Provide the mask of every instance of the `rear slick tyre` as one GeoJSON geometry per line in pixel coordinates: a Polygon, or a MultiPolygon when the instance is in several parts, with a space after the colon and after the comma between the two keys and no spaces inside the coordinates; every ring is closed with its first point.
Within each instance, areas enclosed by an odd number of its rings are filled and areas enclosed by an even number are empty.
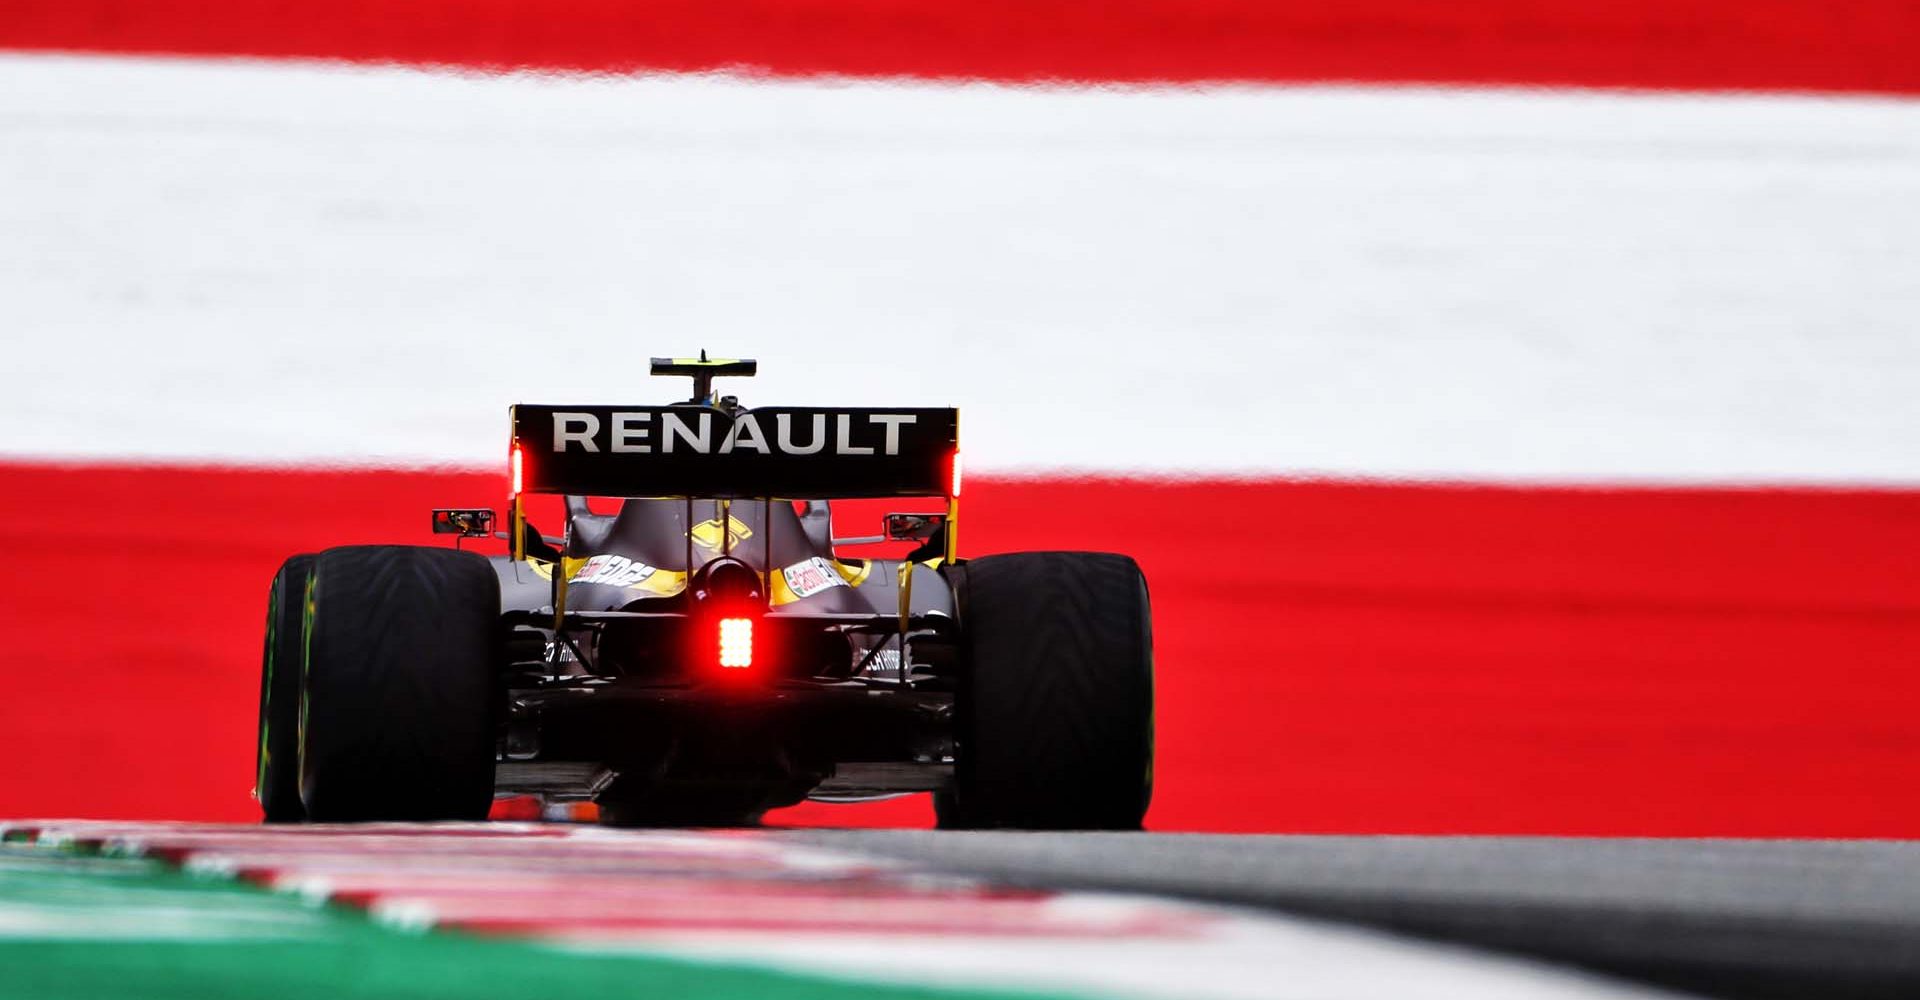
{"type": "Polygon", "coordinates": [[[301,626],[309,576],[314,559],[309,553],[288,558],[276,573],[271,584],[262,663],[255,794],[267,823],[299,822],[306,817],[299,790],[298,730],[302,659],[301,626]]]}
{"type": "Polygon", "coordinates": [[[449,549],[400,546],[359,546],[328,549],[316,557],[304,623],[305,650],[300,735],[300,793],[309,819],[322,822],[468,820],[486,819],[493,795],[500,620],[498,580],[485,557],[449,549]]]}
{"type": "Polygon", "coordinates": [[[1038,552],[980,557],[948,570],[958,601],[963,634],[961,671],[955,706],[956,772],[952,790],[936,795],[936,811],[942,828],[991,828],[1139,830],[1151,796],[1153,748],[1153,667],[1151,609],[1145,579],[1133,559],[1112,553],[1038,552]]]}

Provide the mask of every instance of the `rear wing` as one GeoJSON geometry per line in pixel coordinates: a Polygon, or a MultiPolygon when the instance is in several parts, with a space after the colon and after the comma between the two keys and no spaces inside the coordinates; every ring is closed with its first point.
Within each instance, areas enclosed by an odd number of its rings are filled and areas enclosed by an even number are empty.
{"type": "Polygon", "coordinates": [[[949,531],[953,532],[959,491],[958,410],[949,408],[851,408],[773,407],[733,411],[699,403],[664,406],[518,405],[511,408],[510,472],[515,539],[521,531],[521,494],[544,493],[632,497],[751,499],[806,499],[946,496],[949,502],[949,531]]]}
{"type": "Polygon", "coordinates": [[[520,465],[520,492],[639,497],[772,498],[794,499],[948,495],[957,440],[957,410],[921,408],[873,409],[773,407],[732,412],[701,405],[637,407],[521,405],[512,408],[512,444],[520,465]]]}

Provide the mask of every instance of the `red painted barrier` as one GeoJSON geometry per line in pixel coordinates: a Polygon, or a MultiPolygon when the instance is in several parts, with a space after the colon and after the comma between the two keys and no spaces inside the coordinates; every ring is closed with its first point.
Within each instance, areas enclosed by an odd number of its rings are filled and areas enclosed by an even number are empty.
{"type": "MultiPolygon", "coordinates": [[[[1147,569],[1156,607],[1161,694],[1160,789],[1149,823],[1158,829],[1689,835],[1920,836],[1920,802],[1907,792],[1920,768],[1920,558],[1920,493],[1758,490],[1590,490],[1267,482],[1012,481],[969,479],[965,537],[971,554],[1033,546],[1132,551],[1147,569]]],[[[287,553],[353,541],[425,542],[429,506],[499,503],[500,477],[466,473],[61,467],[0,464],[0,633],[7,636],[0,815],[248,819],[259,645],[268,576],[287,553]]],[[[784,820],[925,821],[923,801],[864,808],[803,807],[784,820]]]]}
{"type": "Polygon", "coordinates": [[[831,74],[1038,81],[1381,81],[1654,88],[1920,92],[1920,6],[1901,0],[1497,0],[1447,4],[1418,0],[969,0],[192,0],[11,0],[0,8],[0,48],[284,57],[604,71],[743,69],[781,75],[831,74]]]}

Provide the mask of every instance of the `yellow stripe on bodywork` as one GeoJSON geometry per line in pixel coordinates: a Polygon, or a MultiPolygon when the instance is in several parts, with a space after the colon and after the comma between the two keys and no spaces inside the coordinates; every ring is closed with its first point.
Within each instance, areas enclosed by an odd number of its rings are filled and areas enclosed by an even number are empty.
{"type": "Polygon", "coordinates": [[[697,544],[712,551],[719,552],[739,546],[756,534],[745,522],[726,513],[723,521],[719,516],[691,527],[689,533],[697,544]],[[721,526],[725,524],[724,534],[721,526]]]}
{"type": "MultiPolygon", "coordinates": [[[[675,571],[656,568],[652,575],[626,588],[657,596],[672,596],[682,593],[686,588],[689,574],[683,571],[675,571]]],[[[859,587],[871,576],[872,560],[867,560],[854,564],[837,560],[829,560],[833,567],[850,587],[859,587]]],[[[800,600],[786,583],[784,572],[771,573],[772,583],[771,605],[777,607],[800,600]]],[[[552,562],[530,558],[526,562],[540,579],[552,581],[552,562]]],[[[565,561],[569,579],[575,577],[590,557],[567,557],[565,561]]],[[[922,565],[935,566],[938,559],[922,565]]]]}
{"type": "Polygon", "coordinates": [[[862,560],[857,567],[836,559],[832,561],[835,568],[851,587],[859,587],[868,577],[871,571],[872,560],[862,560]]]}
{"type": "MultiPolygon", "coordinates": [[[[657,569],[646,578],[625,588],[658,596],[672,596],[685,591],[688,576],[686,572],[657,569]]],[[[552,580],[552,562],[529,558],[528,563],[536,575],[545,580],[552,580]]],[[[590,557],[567,557],[565,561],[569,580],[576,576],[590,557]]]]}

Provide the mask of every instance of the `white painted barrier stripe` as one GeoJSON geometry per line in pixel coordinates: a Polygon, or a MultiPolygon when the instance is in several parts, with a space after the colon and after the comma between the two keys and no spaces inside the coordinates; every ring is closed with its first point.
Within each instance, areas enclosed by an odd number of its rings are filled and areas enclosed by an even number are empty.
{"type": "Polygon", "coordinates": [[[1505,478],[1920,482],[1920,337],[1920,100],[1350,88],[1098,90],[651,78],[485,77],[289,64],[0,55],[0,300],[7,303],[8,375],[0,399],[0,454],[281,463],[451,462],[499,468],[505,405],[516,400],[654,400],[680,390],[643,377],[648,355],[705,347],[762,359],[762,377],[737,387],[750,402],[961,405],[970,468],[1505,478]]]}

